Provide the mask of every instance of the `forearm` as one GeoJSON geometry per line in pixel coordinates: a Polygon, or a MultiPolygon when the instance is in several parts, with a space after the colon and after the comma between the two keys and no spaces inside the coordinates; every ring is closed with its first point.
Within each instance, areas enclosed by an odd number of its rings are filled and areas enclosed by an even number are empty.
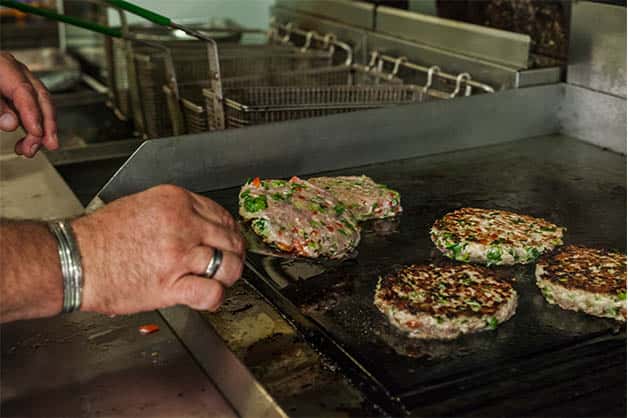
{"type": "Polygon", "coordinates": [[[49,231],[47,225],[42,223],[17,221],[15,222],[0,220],[0,322],[6,322],[16,320],[52,316],[61,312],[63,296],[63,284],[56,239],[49,231]]]}

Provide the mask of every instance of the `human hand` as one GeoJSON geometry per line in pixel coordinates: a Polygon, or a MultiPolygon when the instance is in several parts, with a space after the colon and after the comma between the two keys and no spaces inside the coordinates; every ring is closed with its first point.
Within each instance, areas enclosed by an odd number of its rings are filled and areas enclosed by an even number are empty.
{"type": "Polygon", "coordinates": [[[82,310],[110,314],[126,314],[183,304],[199,310],[217,310],[222,301],[224,290],[240,278],[245,254],[245,246],[237,225],[231,215],[214,201],[172,185],[162,185],[120,199],[89,215],[76,219],[72,223],[82,257],[84,284],[82,310]],[[223,251],[223,262],[212,280],[202,277],[213,254],[213,247],[223,251]]]}
{"type": "Polygon", "coordinates": [[[9,132],[15,130],[21,125],[26,132],[25,136],[16,143],[15,148],[16,154],[32,158],[42,146],[50,150],[59,148],[54,108],[50,94],[42,83],[30,72],[26,66],[15,59],[10,53],[0,52],[0,130],[9,132]]]}

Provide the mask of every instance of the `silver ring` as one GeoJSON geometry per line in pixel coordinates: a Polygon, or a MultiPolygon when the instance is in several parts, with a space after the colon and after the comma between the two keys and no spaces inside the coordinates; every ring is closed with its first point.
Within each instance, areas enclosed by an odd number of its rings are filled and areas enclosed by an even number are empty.
{"type": "Polygon", "coordinates": [[[209,262],[204,275],[207,278],[213,278],[220,267],[223,259],[223,254],[221,250],[215,248],[212,257],[209,262]]]}

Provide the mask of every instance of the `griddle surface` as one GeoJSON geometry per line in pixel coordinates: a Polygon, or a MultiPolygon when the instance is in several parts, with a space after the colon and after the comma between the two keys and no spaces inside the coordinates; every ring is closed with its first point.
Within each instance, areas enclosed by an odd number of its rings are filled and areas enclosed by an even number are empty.
{"type": "MultiPolygon", "coordinates": [[[[545,218],[567,228],[564,243],[626,250],[626,158],[567,137],[557,135],[523,140],[501,145],[373,165],[319,174],[328,175],[366,175],[399,191],[404,212],[396,221],[365,224],[357,258],[332,269],[321,269],[309,262],[274,259],[251,255],[248,260],[307,318],[319,325],[384,387],[392,397],[398,397],[409,409],[427,401],[419,395],[423,390],[466,376],[480,374],[573,345],[592,338],[609,335],[624,329],[619,323],[564,310],[546,303],[534,283],[533,266],[496,268],[504,280],[514,279],[514,285],[519,294],[519,305],[515,316],[495,331],[466,336],[447,342],[413,340],[396,331],[372,304],[375,285],[379,276],[400,265],[411,263],[427,263],[440,259],[429,237],[429,230],[434,220],[454,209],[467,206],[508,210],[545,218]]],[[[237,189],[229,189],[206,193],[237,215],[237,189]]]]}

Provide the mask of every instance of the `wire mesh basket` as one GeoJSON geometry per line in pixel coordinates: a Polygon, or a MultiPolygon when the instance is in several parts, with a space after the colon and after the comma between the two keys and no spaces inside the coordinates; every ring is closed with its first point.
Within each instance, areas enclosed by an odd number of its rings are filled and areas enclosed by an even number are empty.
{"type": "Polygon", "coordinates": [[[169,115],[174,135],[178,135],[204,132],[209,130],[206,110],[204,104],[202,90],[210,87],[209,81],[197,81],[199,82],[178,83],[178,95],[171,86],[164,85],[163,88],[167,101],[169,115]]]}
{"type": "Polygon", "coordinates": [[[246,89],[235,89],[229,92],[229,98],[224,99],[224,128],[234,128],[283,121],[323,116],[339,113],[375,108],[395,104],[411,103],[420,101],[420,92],[412,86],[399,85],[387,86],[379,85],[375,86],[341,86],[319,87],[257,87],[246,89]]]}
{"type": "MultiPolygon", "coordinates": [[[[136,121],[136,126],[142,126],[143,133],[149,137],[155,137],[178,134],[177,129],[173,129],[168,111],[168,99],[161,88],[165,85],[176,85],[169,89],[177,95],[178,85],[207,80],[211,73],[206,50],[200,51],[190,48],[165,49],[140,47],[133,50],[133,56],[137,77],[136,84],[138,100],[143,112],[136,117],[142,117],[144,121],[136,121]]],[[[235,75],[276,72],[277,71],[294,71],[304,68],[313,68],[331,65],[332,56],[329,51],[313,50],[303,51],[289,45],[232,45],[226,44],[220,46],[220,75],[228,77],[235,75]]],[[[205,48],[205,44],[199,40],[198,44],[205,48]]]]}
{"type": "MultiPolygon", "coordinates": [[[[131,93],[129,89],[129,74],[132,70],[128,66],[127,50],[129,46],[128,40],[118,38],[106,37],[105,41],[107,77],[110,88],[110,96],[111,104],[120,118],[125,119],[132,116],[131,101],[131,93]]],[[[121,19],[125,28],[138,40],[160,44],[174,50],[191,47],[203,56],[205,47],[196,39],[172,29],[150,24],[139,24],[127,25],[126,19],[121,19]]],[[[246,31],[234,22],[228,19],[214,20],[208,23],[190,25],[195,28],[211,34],[217,43],[236,43],[240,41],[246,31]]]]}
{"type": "Polygon", "coordinates": [[[440,70],[439,66],[425,67],[411,63],[404,57],[392,57],[373,51],[368,65],[350,64],[352,60],[351,46],[337,40],[331,35],[324,36],[312,31],[306,32],[290,26],[290,32],[305,36],[306,42],[303,49],[307,49],[313,41],[321,42],[333,52],[336,45],[347,53],[344,65],[331,65],[305,69],[276,67],[276,72],[263,69],[239,68],[237,64],[240,48],[221,48],[220,56],[216,50],[208,49],[208,63],[216,71],[210,80],[187,84],[180,89],[163,88],[168,98],[172,126],[179,128],[178,134],[230,128],[287,120],[313,117],[397,104],[420,102],[437,99],[450,99],[462,94],[468,96],[474,88],[492,93],[492,87],[473,81],[467,72],[455,76],[440,70]],[[425,85],[405,84],[398,76],[401,69],[413,71],[424,75],[425,85]],[[455,89],[449,93],[441,88],[447,84],[434,82],[441,79],[455,82],[455,89]],[[393,64],[391,72],[384,72],[385,63],[393,64]],[[198,90],[202,90],[202,99],[198,90]]]}
{"type": "MultiPolygon", "coordinates": [[[[286,74],[299,73],[306,69],[323,68],[328,68],[332,65],[333,50],[305,50],[290,46],[283,45],[247,46],[221,45],[219,49],[219,63],[221,82],[230,85],[240,84],[251,85],[279,85],[300,84],[287,79],[286,74]]],[[[172,128],[175,135],[208,131],[208,127],[205,107],[203,102],[202,89],[210,87],[207,78],[209,63],[205,63],[201,66],[205,69],[204,76],[197,78],[198,81],[191,81],[191,77],[179,77],[180,70],[175,65],[176,81],[174,86],[164,86],[164,91],[168,105],[172,128]]]]}
{"type": "MultiPolygon", "coordinates": [[[[226,78],[222,80],[222,87],[228,89],[256,87],[287,86],[350,86],[362,84],[369,85],[381,83],[395,83],[400,84],[401,80],[397,78],[384,78],[379,73],[366,70],[357,66],[351,68],[345,65],[340,65],[299,71],[258,73],[254,75],[226,78]]],[[[168,100],[168,108],[175,134],[194,133],[210,130],[203,90],[211,91],[209,81],[196,82],[179,84],[179,98],[177,103],[177,94],[168,86],[164,86],[164,91],[168,100]]],[[[211,128],[216,128],[214,123],[211,128]]]]}
{"type": "Polygon", "coordinates": [[[211,88],[203,89],[209,130],[240,127],[281,121],[314,117],[380,107],[390,105],[420,102],[423,98],[423,89],[415,85],[404,85],[401,80],[360,65],[342,65],[325,68],[273,75],[266,79],[262,77],[240,77],[223,81],[222,95],[211,88]]]}
{"type": "Polygon", "coordinates": [[[106,37],[105,45],[107,74],[111,104],[118,115],[122,119],[126,119],[131,113],[131,104],[126,58],[124,50],[124,46],[125,40],[118,38],[106,37]]]}

